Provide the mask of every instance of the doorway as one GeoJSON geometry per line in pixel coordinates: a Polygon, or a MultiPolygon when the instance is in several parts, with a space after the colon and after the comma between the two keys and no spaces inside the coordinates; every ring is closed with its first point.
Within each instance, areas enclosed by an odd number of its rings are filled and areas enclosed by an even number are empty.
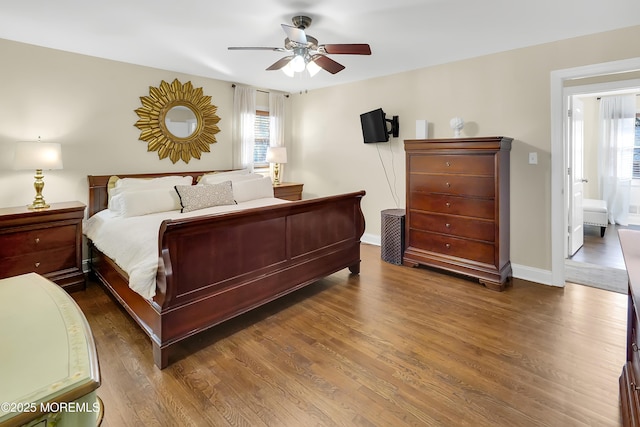
{"type": "Polygon", "coordinates": [[[622,293],[627,293],[627,277],[618,238],[617,231],[621,226],[609,224],[604,235],[595,227],[588,226],[582,227],[582,199],[601,199],[598,179],[599,100],[604,96],[640,93],[640,80],[622,80],[597,84],[563,87],[563,95],[569,108],[564,143],[567,170],[565,212],[568,233],[564,254],[565,280],[622,293]]]}
{"type": "Polygon", "coordinates": [[[567,103],[564,90],[573,81],[580,79],[598,77],[611,81],[622,75],[640,72],[640,57],[616,61],[553,71],[550,74],[550,87],[551,153],[551,184],[550,188],[551,200],[551,225],[550,230],[551,252],[551,275],[547,281],[551,286],[565,287],[565,247],[567,224],[565,195],[566,165],[565,120],[567,108],[567,103]]]}

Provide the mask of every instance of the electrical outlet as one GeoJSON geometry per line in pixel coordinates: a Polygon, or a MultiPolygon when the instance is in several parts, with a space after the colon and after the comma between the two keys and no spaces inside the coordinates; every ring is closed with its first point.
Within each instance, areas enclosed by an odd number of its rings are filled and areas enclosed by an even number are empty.
{"type": "Polygon", "coordinates": [[[528,163],[531,164],[536,164],[538,163],[538,159],[537,152],[530,152],[529,155],[528,163]]]}

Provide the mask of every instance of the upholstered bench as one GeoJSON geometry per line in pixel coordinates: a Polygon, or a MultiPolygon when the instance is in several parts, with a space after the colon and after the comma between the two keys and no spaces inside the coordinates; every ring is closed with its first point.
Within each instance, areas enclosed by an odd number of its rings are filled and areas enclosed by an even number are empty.
{"type": "Polygon", "coordinates": [[[586,225],[599,226],[601,229],[601,237],[605,237],[604,236],[608,223],[608,211],[606,203],[604,200],[590,199],[583,199],[583,224],[586,225]]]}

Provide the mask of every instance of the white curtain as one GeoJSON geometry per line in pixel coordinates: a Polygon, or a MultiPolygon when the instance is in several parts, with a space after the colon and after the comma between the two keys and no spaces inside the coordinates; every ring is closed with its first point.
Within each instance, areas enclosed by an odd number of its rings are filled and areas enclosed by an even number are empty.
{"type": "MultiPolygon", "coordinates": [[[[269,107],[270,127],[269,131],[270,141],[270,146],[275,147],[280,147],[285,146],[284,138],[285,116],[285,95],[281,93],[275,93],[269,92],[269,107]]],[[[284,165],[280,165],[280,173],[281,179],[284,175],[284,165]]],[[[273,165],[270,165],[271,175],[273,175],[273,165]]]]}
{"type": "Polygon", "coordinates": [[[599,111],[600,127],[600,140],[598,152],[599,156],[599,181],[602,198],[606,201],[609,214],[609,223],[628,225],[629,200],[633,169],[633,152],[635,128],[635,95],[623,95],[621,96],[610,96],[601,98],[599,111]]]}
{"type": "Polygon", "coordinates": [[[233,130],[232,134],[233,146],[233,168],[247,168],[253,171],[253,158],[255,135],[256,92],[255,88],[246,87],[237,85],[235,88],[233,110],[233,130]]]}

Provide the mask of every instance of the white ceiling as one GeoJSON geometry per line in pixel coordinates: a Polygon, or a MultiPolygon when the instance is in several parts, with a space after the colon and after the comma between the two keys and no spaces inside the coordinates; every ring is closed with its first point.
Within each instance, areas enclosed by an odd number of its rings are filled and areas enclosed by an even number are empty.
{"type": "Polygon", "coordinates": [[[100,2],[87,0],[21,0],[0,2],[0,38],[183,73],[290,92],[296,92],[345,83],[502,51],[640,24],[640,0],[328,0],[312,2],[307,0],[239,0],[222,2],[213,0],[113,0],[100,2]],[[282,47],[285,36],[280,24],[291,24],[291,16],[303,14],[312,17],[313,23],[305,32],[317,38],[320,43],[369,43],[372,50],[372,56],[329,55],[347,68],[334,76],[322,70],[313,78],[301,75],[291,78],[278,71],[265,71],[267,67],[286,54],[272,51],[228,51],[228,46],[255,46],[282,47]]]}

